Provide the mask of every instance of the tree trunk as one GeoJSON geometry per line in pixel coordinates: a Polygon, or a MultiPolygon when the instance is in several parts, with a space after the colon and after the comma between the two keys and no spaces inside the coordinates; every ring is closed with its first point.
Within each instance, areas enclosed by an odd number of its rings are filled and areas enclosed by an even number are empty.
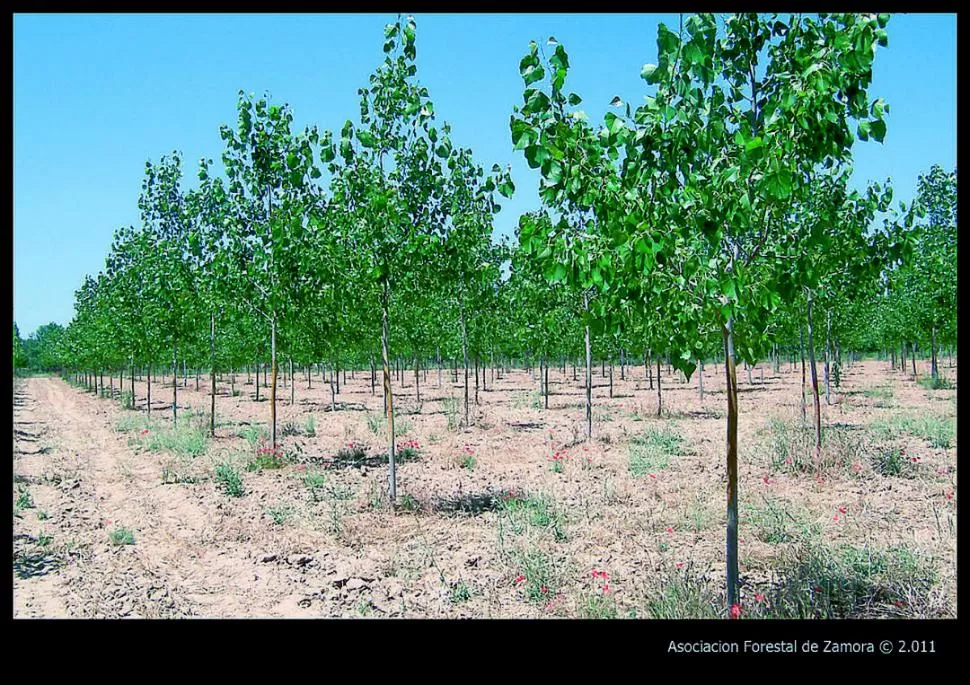
{"type": "Polygon", "coordinates": [[[467,329],[463,304],[460,313],[461,318],[462,336],[462,343],[464,363],[464,389],[465,427],[469,427],[469,382],[468,378],[469,366],[467,342],[467,329]]]}
{"type": "Polygon", "coordinates": [[[295,386],[294,369],[292,357],[289,357],[289,365],[290,387],[290,406],[294,405],[295,401],[295,386]]]}
{"type": "Polygon", "coordinates": [[[658,356],[657,361],[657,387],[658,407],[657,416],[660,417],[662,410],[662,401],[661,378],[661,356],[658,356]]]}
{"type": "Polygon", "coordinates": [[[440,346],[436,350],[437,378],[437,387],[440,389],[442,386],[442,366],[441,361],[440,346]]]}
{"type": "Polygon", "coordinates": [[[255,401],[259,403],[259,390],[260,386],[259,379],[259,365],[258,360],[255,365],[255,390],[256,392],[255,397],[255,401]]]}
{"type": "Polygon", "coordinates": [[[216,384],[215,351],[215,321],[214,314],[210,314],[210,319],[210,436],[214,437],[215,433],[215,406],[216,384]]]}
{"type": "Polygon", "coordinates": [[[621,377],[621,381],[625,381],[625,352],[621,347],[620,354],[621,377]]]}
{"type": "Polygon", "coordinates": [[[914,380],[918,380],[917,369],[915,362],[916,352],[916,347],[915,343],[910,345],[910,356],[911,362],[914,378],[914,380]]]}
{"type": "Polygon", "coordinates": [[[815,461],[819,460],[822,441],[821,433],[820,400],[818,390],[816,360],[815,362],[812,316],[812,296],[810,291],[807,298],[807,324],[808,342],[809,362],[811,374],[811,386],[815,416],[816,443],[814,451],[815,461]]]}
{"type": "MultiPolygon", "coordinates": [[[[590,329],[588,323],[585,327],[585,342],[586,364],[586,411],[587,433],[587,441],[591,441],[592,412],[591,408],[592,364],[590,337],[590,329]]],[[[589,309],[588,298],[588,294],[584,294],[584,305],[588,316],[589,309]]]]}
{"type": "Polygon", "coordinates": [[[271,369],[272,377],[270,387],[271,421],[271,440],[272,448],[275,450],[277,446],[277,426],[276,403],[277,378],[278,370],[276,350],[276,320],[275,315],[271,321],[271,369]]]}
{"type": "Polygon", "coordinates": [[[703,360],[700,360],[698,368],[698,377],[699,397],[701,402],[703,402],[704,396],[704,389],[703,378],[704,364],[703,360]]]}
{"type": "Polygon", "coordinates": [[[393,399],[391,386],[389,356],[389,322],[388,318],[389,306],[389,292],[388,285],[385,279],[383,286],[382,311],[382,354],[384,389],[386,400],[386,406],[389,472],[389,494],[392,506],[396,503],[396,487],[394,429],[393,399]]]}
{"type": "Polygon", "coordinates": [[[414,368],[414,372],[416,395],[416,400],[419,404],[421,400],[420,394],[419,379],[419,359],[416,353],[414,360],[415,364],[414,368]]]}
{"type": "Polygon", "coordinates": [[[935,332],[936,330],[935,326],[931,328],[931,373],[934,384],[938,383],[937,349],[935,332]]]}
{"type": "Polygon", "coordinates": [[[177,364],[177,343],[173,342],[173,402],[172,406],[173,418],[173,425],[177,425],[177,373],[178,369],[177,364]]]}
{"type": "Polygon", "coordinates": [[[800,338],[800,348],[799,346],[801,365],[801,411],[803,423],[804,425],[807,421],[806,390],[806,369],[804,343],[804,329],[800,324],[799,328],[800,338]]]}
{"type": "Polygon", "coordinates": [[[609,367],[609,396],[611,400],[613,397],[613,374],[614,368],[612,356],[611,355],[611,359],[609,367]]]}
{"type": "Polygon", "coordinates": [[[549,368],[548,357],[543,356],[545,369],[544,374],[544,405],[545,409],[549,409],[549,368]]]}
{"type": "Polygon", "coordinates": [[[333,373],[335,379],[336,385],[336,393],[339,394],[340,392],[340,375],[339,360],[334,362],[333,373]]]}
{"type": "MultiPolygon", "coordinates": [[[[652,364],[649,364],[648,375],[649,389],[652,390],[654,389],[653,379],[653,375],[652,371],[653,367],[652,364]]],[[[649,361],[652,357],[652,350],[648,348],[647,354],[647,358],[649,361]]]]}
{"type": "Polygon", "coordinates": [[[373,396],[375,393],[376,369],[376,365],[375,362],[372,358],[370,361],[371,369],[371,390],[373,396]]]}
{"type": "Polygon", "coordinates": [[[725,360],[727,407],[727,428],[726,441],[727,463],[727,510],[726,555],[727,602],[729,608],[738,603],[738,433],[738,403],[736,371],[733,336],[733,318],[729,318],[722,329],[725,349],[725,360]]]}
{"type": "Polygon", "coordinates": [[[831,312],[829,309],[826,313],[826,344],[824,368],[825,398],[827,405],[831,405],[830,376],[831,350],[831,312]]]}
{"type": "Polygon", "coordinates": [[[130,359],[130,379],[131,405],[132,411],[136,409],[135,399],[136,401],[135,386],[135,369],[132,356],[130,359]]]}
{"type": "Polygon", "coordinates": [[[149,365],[146,370],[147,388],[147,411],[148,417],[150,420],[151,404],[151,366],[149,365]]]}

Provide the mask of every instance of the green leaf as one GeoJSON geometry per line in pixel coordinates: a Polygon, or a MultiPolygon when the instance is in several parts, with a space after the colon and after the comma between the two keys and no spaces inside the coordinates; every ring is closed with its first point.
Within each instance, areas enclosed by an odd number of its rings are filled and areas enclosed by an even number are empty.
{"type": "Polygon", "coordinates": [[[564,281],[566,277],[567,271],[566,267],[562,263],[557,263],[547,268],[545,275],[547,280],[551,283],[555,283],[564,281]]]}
{"type": "Polygon", "coordinates": [[[657,65],[648,63],[643,65],[641,69],[640,76],[648,83],[654,83],[653,79],[655,74],[657,70],[657,65]]]}
{"type": "Polygon", "coordinates": [[[871,123],[867,120],[863,120],[859,122],[857,133],[860,140],[866,141],[869,139],[869,135],[871,128],[871,123]]]}
{"type": "Polygon", "coordinates": [[[877,119],[870,122],[872,137],[878,142],[882,143],[886,133],[886,123],[881,119],[877,119]]]}
{"type": "Polygon", "coordinates": [[[573,106],[577,106],[582,102],[582,98],[575,93],[571,93],[568,97],[568,101],[569,105],[573,106]]]}

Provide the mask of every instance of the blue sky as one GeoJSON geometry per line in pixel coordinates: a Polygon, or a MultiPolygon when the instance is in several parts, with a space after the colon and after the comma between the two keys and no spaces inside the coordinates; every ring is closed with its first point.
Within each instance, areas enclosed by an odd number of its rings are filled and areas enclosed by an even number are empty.
{"type": "MultiPolygon", "coordinates": [[[[192,180],[199,157],[221,158],[220,123],[235,124],[237,91],[269,92],[274,102],[291,104],[297,129],[310,124],[336,131],[359,112],[357,91],[382,59],[383,26],[395,18],[388,14],[86,15],[19,14],[14,16],[14,230],[14,317],[24,337],[49,320],[67,325],[73,314],[73,295],[85,276],[101,270],[115,229],[140,222],[137,201],[145,162],[177,149],[183,153],[186,175],[192,180]]],[[[430,92],[439,119],[451,123],[454,143],[473,149],[480,164],[511,164],[517,192],[496,218],[497,232],[511,234],[520,214],[538,207],[538,176],[511,147],[509,121],[512,106],[521,103],[522,84],[517,68],[530,39],[542,42],[552,34],[568,50],[571,66],[567,87],[581,95],[592,122],[600,122],[614,94],[636,105],[647,89],[639,75],[642,64],[656,61],[656,29],[661,21],[675,29],[678,15],[644,14],[417,14],[418,77],[430,92]]],[[[918,176],[936,162],[951,170],[956,164],[956,15],[895,14],[888,25],[889,47],[877,52],[870,97],[884,97],[890,106],[885,144],[856,142],[856,184],[892,177],[896,199],[911,200],[918,176]]]]}

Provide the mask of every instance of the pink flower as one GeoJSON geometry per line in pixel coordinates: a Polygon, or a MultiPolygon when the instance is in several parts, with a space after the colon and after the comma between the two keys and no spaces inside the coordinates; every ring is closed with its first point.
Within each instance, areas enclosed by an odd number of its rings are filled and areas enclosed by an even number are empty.
{"type": "Polygon", "coordinates": [[[610,588],[608,584],[605,584],[603,587],[603,591],[604,593],[608,593],[610,592],[610,588]]]}
{"type": "Polygon", "coordinates": [[[145,429],[141,431],[142,436],[143,435],[145,435],[149,433],[149,429],[145,429]]]}
{"type": "Polygon", "coordinates": [[[682,568],[684,564],[682,563],[684,562],[678,562],[674,565],[679,569],[682,568]]]}
{"type": "Polygon", "coordinates": [[[763,482],[765,485],[769,485],[772,483],[771,482],[768,476],[764,476],[763,478],[763,482]]]}
{"type": "Polygon", "coordinates": [[[953,500],[954,496],[954,492],[952,490],[946,492],[945,495],[946,500],[950,501],[953,500]]]}
{"type": "Polygon", "coordinates": [[[857,474],[861,472],[862,468],[861,464],[857,462],[852,465],[852,468],[853,472],[857,474]]]}
{"type": "Polygon", "coordinates": [[[649,476],[648,477],[652,479],[656,479],[657,477],[657,475],[652,473],[647,475],[649,476]]]}
{"type": "Polygon", "coordinates": [[[732,619],[739,619],[742,612],[741,608],[739,604],[736,603],[731,606],[730,615],[732,619]]]}
{"type": "Polygon", "coordinates": [[[839,517],[840,516],[836,515],[833,517],[833,521],[835,522],[839,522],[839,517]]]}
{"type": "Polygon", "coordinates": [[[674,531],[672,527],[667,527],[665,531],[668,534],[672,534],[674,531]]]}
{"type": "Polygon", "coordinates": [[[540,587],[540,592],[544,594],[548,593],[548,588],[544,585],[540,587]]]}
{"type": "Polygon", "coordinates": [[[297,465],[296,470],[299,472],[306,472],[307,468],[308,467],[304,464],[301,464],[297,465]]]}
{"type": "Polygon", "coordinates": [[[762,603],[765,599],[765,595],[757,593],[755,593],[754,597],[756,602],[762,603]]]}
{"type": "Polygon", "coordinates": [[[517,583],[523,582],[526,578],[524,574],[520,574],[515,578],[514,582],[517,583]]]}
{"type": "Polygon", "coordinates": [[[786,458],[784,462],[786,466],[787,465],[792,465],[792,459],[790,458],[786,458]]]}
{"type": "Polygon", "coordinates": [[[839,513],[843,514],[844,516],[847,512],[847,511],[845,507],[839,507],[838,509],[839,513]]]}
{"type": "Polygon", "coordinates": [[[897,600],[893,602],[896,607],[902,608],[906,606],[905,602],[900,600],[897,600]]]}

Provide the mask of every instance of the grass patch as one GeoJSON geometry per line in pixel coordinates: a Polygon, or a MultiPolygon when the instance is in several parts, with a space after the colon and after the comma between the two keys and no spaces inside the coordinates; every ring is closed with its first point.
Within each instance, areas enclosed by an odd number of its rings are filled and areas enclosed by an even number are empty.
{"type": "Polygon", "coordinates": [[[241,476],[237,469],[228,463],[222,463],[217,466],[216,471],[216,480],[220,488],[227,496],[234,497],[241,497],[246,493],[242,483],[241,476]]]}
{"type": "Polygon", "coordinates": [[[876,449],[871,456],[870,461],[874,470],[881,475],[890,477],[895,476],[911,478],[915,476],[915,465],[899,447],[890,445],[876,449]]]}
{"type": "Polygon", "coordinates": [[[936,575],[930,562],[908,548],[900,546],[883,549],[845,545],[836,548],[811,541],[793,552],[784,562],[779,583],[766,593],[767,602],[762,612],[764,617],[826,619],[891,617],[903,615],[927,618],[938,618],[947,615],[949,609],[932,590],[936,581],[936,575]]]}
{"type": "Polygon", "coordinates": [[[502,505],[502,510],[513,532],[517,534],[524,534],[528,527],[551,529],[557,542],[566,541],[564,529],[565,518],[552,499],[542,494],[531,493],[523,495],[500,498],[502,505]]]}
{"type": "Polygon", "coordinates": [[[209,445],[209,436],[207,428],[201,427],[199,423],[183,419],[178,425],[170,427],[147,429],[148,433],[142,433],[143,444],[150,451],[166,451],[183,456],[196,457],[205,453],[209,445]]]}
{"type": "Polygon", "coordinates": [[[661,428],[650,428],[642,434],[631,439],[628,449],[628,464],[631,475],[639,477],[665,469],[669,467],[671,455],[679,456],[691,453],[683,437],[673,428],[665,426],[661,428]]]}
{"type": "MultiPolygon", "coordinates": [[[[367,416],[367,423],[368,427],[373,434],[378,436],[387,435],[387,421],[386,417],[382,415],[371,414],[367,416]]],[[[399,437],[403,436],[411,430],[413,426],[412,422],[407,420],[397,419],[394,424],[394,436],[399,437]]]]}
{"type": "Polygon", "coordinates": [[[458,430],[460,423],[458,416],[459,406],[459,401],[457,397],[447,397],[442,399],[442,407],[447,423],[447,430],[452,431],[458,430]]]}
{"type": "Polygon", "coordinates": [[[688,568],[671,573],[661,574],[661,584],[648,593],[646,605],[647,617],[655,619],[712,619],[722,617],[722,598],[710,588],[703,576],[688,568]]]}
{"type": "Polygon", "coordinates": [[[947,417],[928,415],[899,415],[887,420],[873,422],[872,428],[877,435],[890,439],[894,439],[906,434],[918,437],[928,442],[931,447],[947,449],[952,448],[955,435],[955,420],[947,417]]]}
{"type": "Polygon", "coordinates": [[[119,546],[124,545],[135,545],[135,539],[132,531],[124,526],[117,525],[109,532],[109,538],[112,544],[119,546]]]}
{"type": "Polygon", "coordinates": [[[773,497],[765,497],[763,506],[757,506],[749,504],[745,506],[745,520],[754,528],[757,539],[768,544],[784,544],[816,537],[820,532],[819,527],[810,523],[807,511],[803,508],[795,508],[789,503],[773,497]]]}
{"type": "Polygon", "coordinates": [[[238,431],[237,435],[245,439],[251,448],[255,449],[260,442],[269,439],[269,434],[266,428],[260,425],[248,425],[243,427],[238,431]]]}
{"type": "Polygon", "coordinates": [[[22,486],[18,486],[18,496],[15,505],[17,509],[25,509],[34,508],[34,503],[31,495],[28,489],[22,486]]]}
{"type": "Polygon", "coordinates": [[[939,375],[935,380],[930,376],[924,376],[919,378],[918,382],[921,387],[928,390],[950,390],[954,388],[953,382],[941,375],[939,375]]]}

